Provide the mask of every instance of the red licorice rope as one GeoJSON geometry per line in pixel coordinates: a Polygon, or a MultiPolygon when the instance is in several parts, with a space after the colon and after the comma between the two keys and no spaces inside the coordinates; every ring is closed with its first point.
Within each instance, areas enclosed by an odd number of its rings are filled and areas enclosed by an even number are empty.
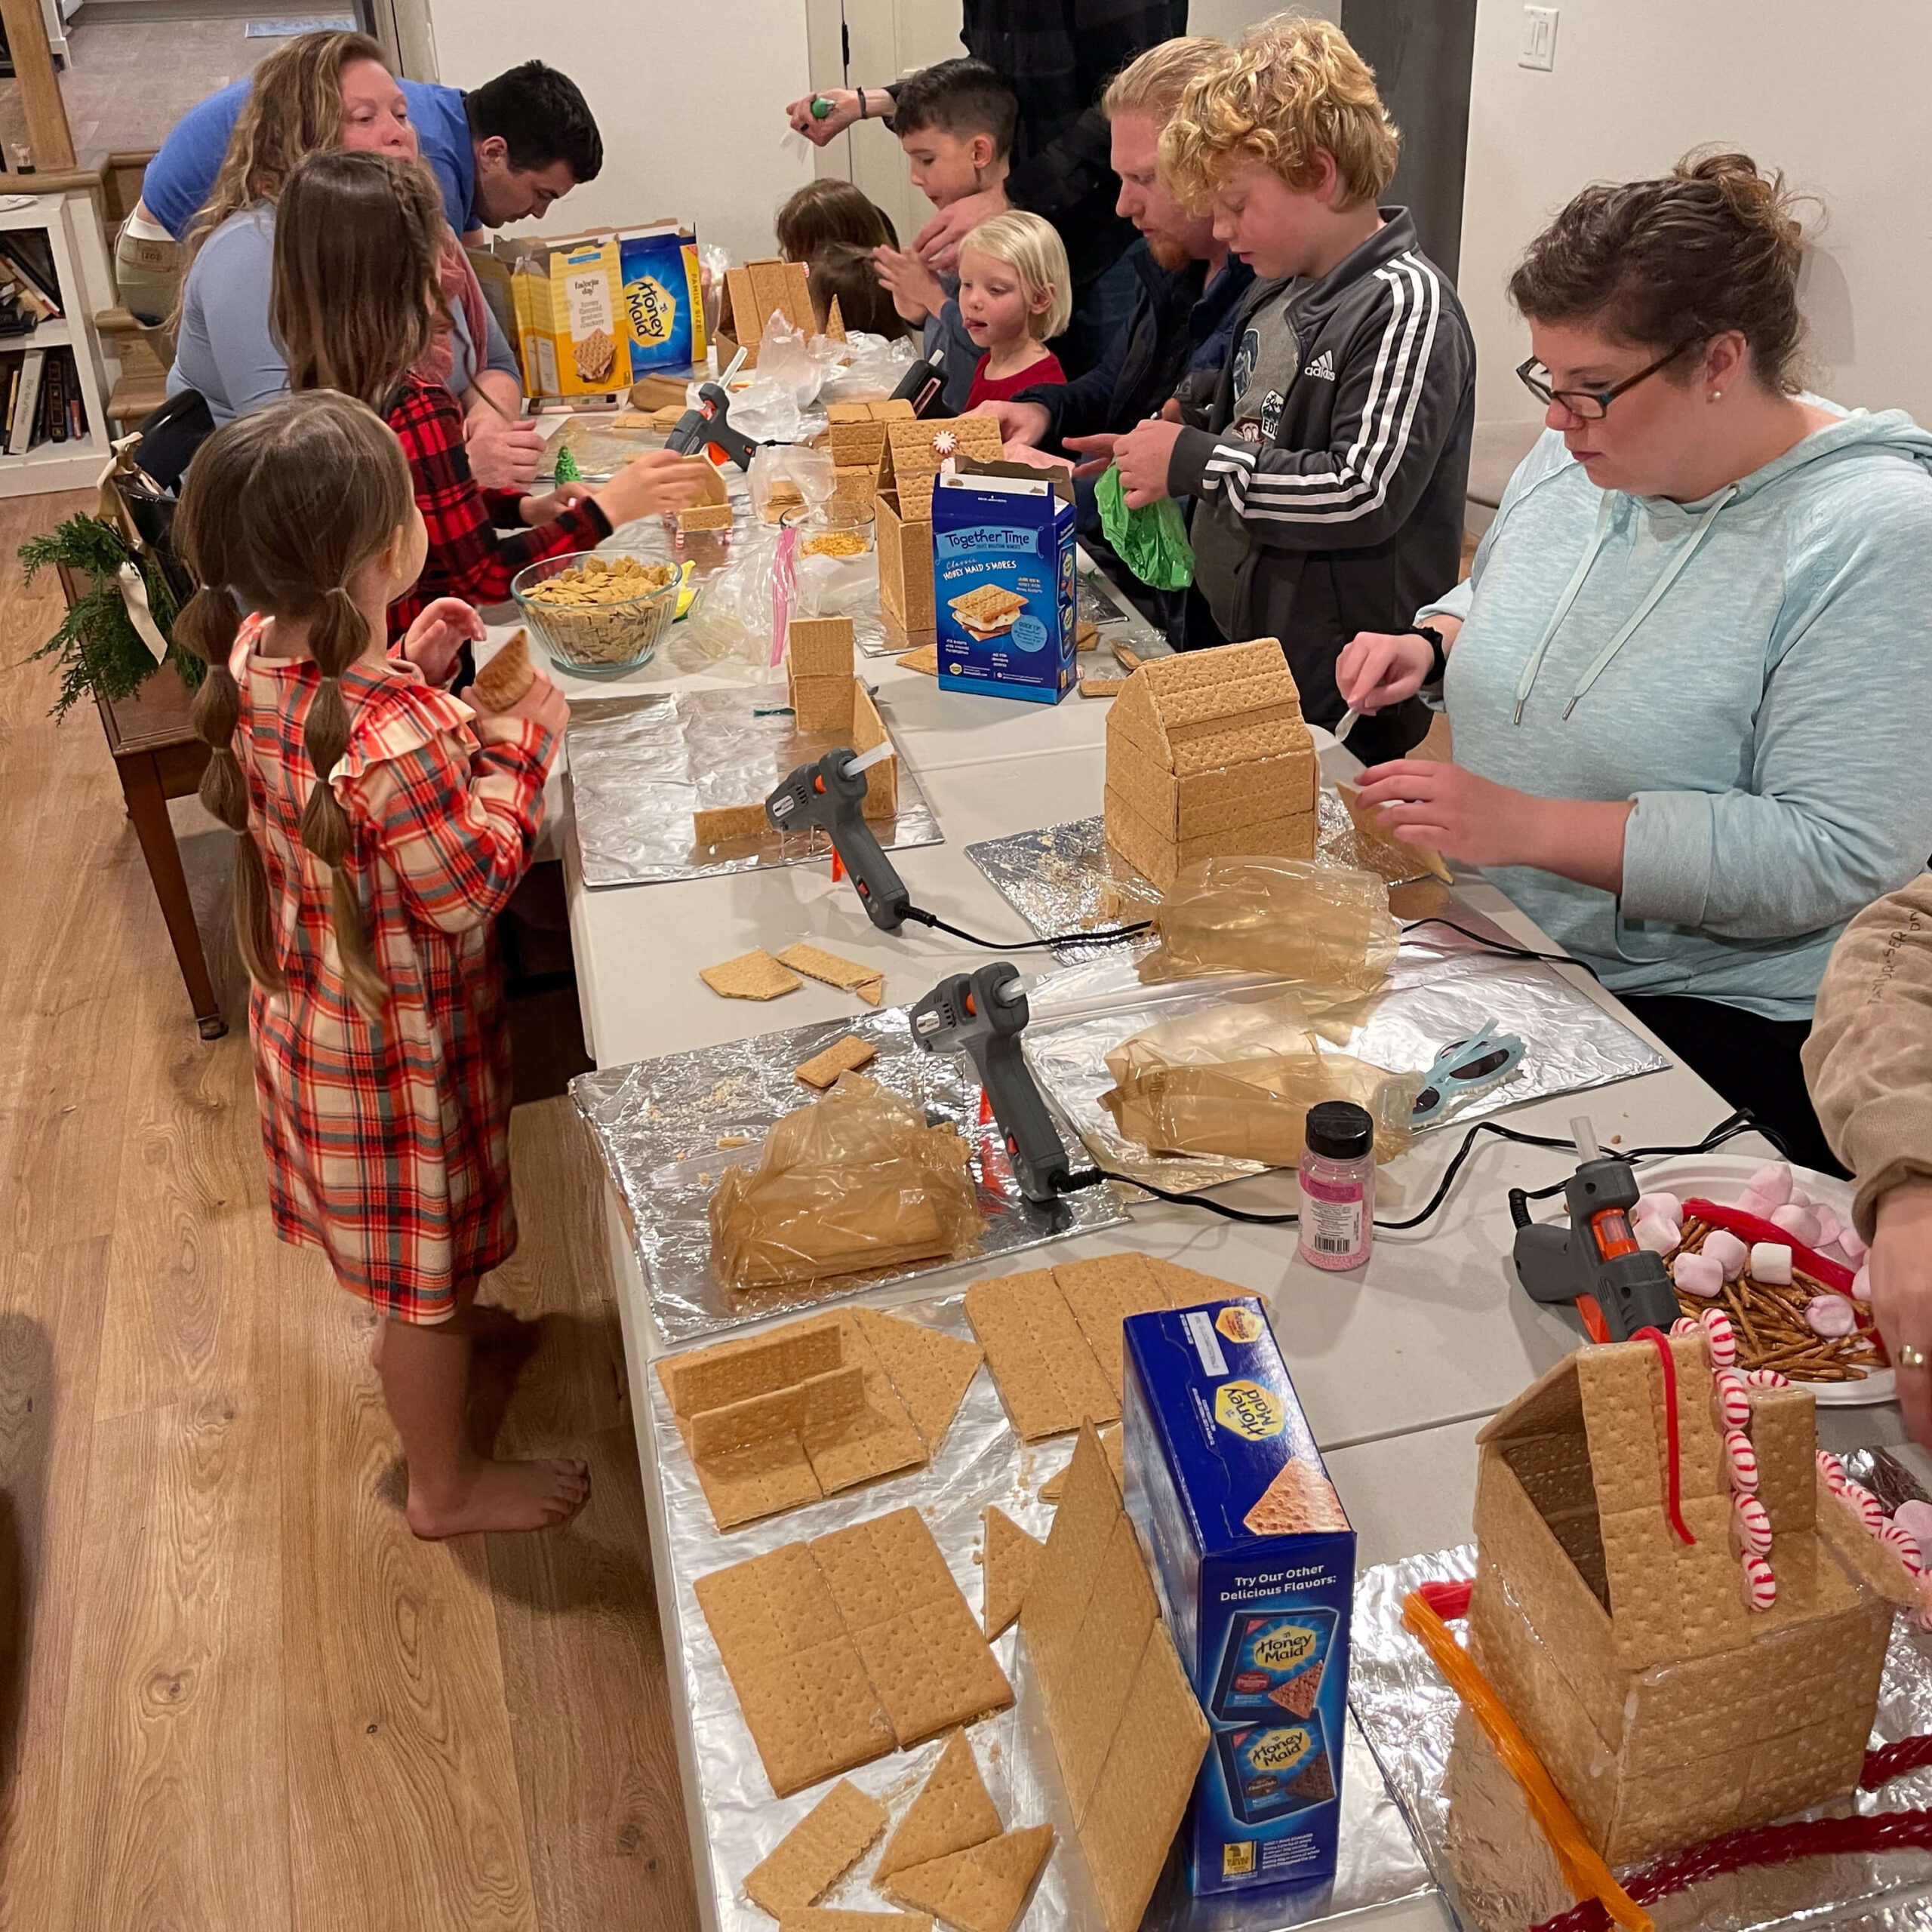
{"type": "MultiPolygon", "coordinates": [[[[1715,1837],[1644,1867],[1624,1880],[1624,1889],[1634,1901],[1646,1906],[1705,1880],[1760,1865],[1783,1863],[1814,1857],[1932,1848],[1932,1810],[1915,1810],[1850,1817],[1823,1819],[1740,1830],[1715,1837]]],[[[1532,1932],[1607,1932],[1612,1922],[1600,1902],[1592,1898],[1537,1925],[1532,1932]]],[[[1924,1745],[1923,1739],[1903,1742],[1924,1745]]]]}
{"type": "Polygon", "coordinates": [[[1932,1734],[1909,1737],[1866,1753],[1859,1786],[1866,1790],[1875,1790],[1893,1779],[1932,1764],[1932,1734]]]}
{"type": "Polygon", "coordinates": [[[1467,1582],[1444,1581],[1426,1583],[1418,1586],[1417,1592],[1432,1611],[1444,1623],[1466,1617],[1473,1586],[1467,1582]]]}
{"type": "Polygon", "coordinates": [[[1660,1360],[1663,1383],[1667,1456],[1666,1468],[1666,1507],[1667,1517],[1675,1535],[1687,1547],[1696,1541],[1681,1514],[1680,1503],[1680,1448],[1678,1423],[1674,1358],[1668,1338],[1654,1327],[1645,1327],[1633,1333],[1631,1340],[1647,1340],[1654,1344],[1660,1360]]]}

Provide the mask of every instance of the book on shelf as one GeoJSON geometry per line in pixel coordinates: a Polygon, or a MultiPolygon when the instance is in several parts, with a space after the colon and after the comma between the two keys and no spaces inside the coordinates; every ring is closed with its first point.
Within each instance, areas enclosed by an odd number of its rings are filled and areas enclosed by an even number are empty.
{"type": "Polygon", "coordinates": [[[0,431],[6,456],[20,456],[45,442],[85,442],[89,433],[87,411],[73,349],[63,344],[52,348],[0,352],[0,397],[5,397],[5,420],[0,431]]]}
{"type": "Polygon", "coordinates": [[[68,379],[61,350],[57,349],[51,353],[44,389],[44,420],[45,438],[57,443],[68,441],[66,399],[68,379]]]}
{"type": "Polygon", "coordinates": [[[57,315],[63,311],[51,246],[44,230],[34,229],[0,230],[0,271],[25,283],[37,300],[57,315]]]}
{"type": "Polygon", "coordinates": [[[35,430],[38,423],[45,363],[49,351],[30,347],[24,352],[20,391],[8,436],[6,453],[10,456],[24,455],[32,445],[35,430]]]}

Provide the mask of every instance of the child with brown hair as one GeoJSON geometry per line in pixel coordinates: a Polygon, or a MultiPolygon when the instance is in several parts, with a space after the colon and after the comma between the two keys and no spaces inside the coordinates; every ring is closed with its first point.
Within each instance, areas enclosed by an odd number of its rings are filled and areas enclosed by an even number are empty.
{"type": "Polygon", "coordinates": [[[810,261],[808,288],[817,327],[822,334],[828,328],[834,301],[838,303],[839,321],[848,333],[863,332],[897,340],[911,333],[907,323],[898,313],[891,293],[878,280],[872,248],[836,243],[822,250],[810,261]]]}
{"type": "Polygon", "coordinates": [[[775,237],[781,257],[789,262],[811,263],[827,249],[841,245],[870,249],[881,245],[898,248],[897,232],[887,214],[852,182],[833,177],[816,178],[795,192],[780,208],[775,221],[775,237]]]}
{"type": "Polygon", "coordinates": [[[422,1537],[546,1527],[574,1514],[589,1494],[586,1465],[574,1460],[500,1463],[476,1454],[467,1429],[474,1344],[511,1318],[474,1306],[476,1283],[516,1247],[508,1157],[509,1068],[491,924],[528,866],[568,707],[540,674],[505,715],[482,716],[435,688],[472,613],[448,599],[426,608],[390,657],[385,614],[420,572],[427,545],[407,466],[393,434],[360,401],[327,391],[279,401],[220,429],[202,447],[183,486],[174,536],[202,585],[177,617],[175,635],[208,665],[192,715],[213,754],[201,788],[203,801],[235,832],[236,932],[251,978],[250,1029],[275,1231],[285,1241],[322,1247],[339,1281],[383,1317],[374,1358],[408,1464],[408,1523],[422,1537]]]}

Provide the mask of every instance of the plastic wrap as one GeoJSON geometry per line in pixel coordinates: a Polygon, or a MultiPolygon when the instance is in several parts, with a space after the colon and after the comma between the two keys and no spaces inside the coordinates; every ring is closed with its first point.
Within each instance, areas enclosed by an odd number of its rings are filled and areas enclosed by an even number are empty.
{"type": "Polygon", "coordinates": [[[1271,857],[1225,857],[1202,860],[1182,870],[1153,916],[1160,948],[1144,962],[1143,977],[1151,980],[1206,972],[1257,971],[1289,982],[1369,994],[1383,986],[1398,949],[1400,929],[1389,909],[1387,883],[1377,875],[1307,860],[1271,857]]]}
{"type": "Polygon", "coordinates": [[[817,509],[829,500],[836,484],[830,451],[781,443],[759,448],[754,455],[749,476],[754,516],[761,521],[777,523],[778,517],[766,514],[774,486],[782,480],[792,485],[804,507],[817,509]]]}
{"type": "Polygon", "coordinates": [[[1396,1074],[1339,1051],[1325,1052],[1300,1001],[1290,995],[1257,1004],[1226,1004],[1180,1014],[1130,1036],[1106,1057],[1116,1084],[1100,1098],[1122,1136],[1156,1153],[1217,1155],[1278,1167],[1293,1166],[1300,1159],[1306,1112],[1320,1101],[1349,1100],[1365,1108],[1374,1122],[1377,1160],[1391,1160],[1411,1144],[1409,1118],[1423,1077],[1419,1073],[1396,1074]]]}
{"type": "Polygon", "coordinates": [[[825,1097],[780,1120],[768,1134],[755,1169],[728,1168],[721,1178],[709,1208],[714,1275],[733,1292],[808,1285],[855,1272],[964,1256],[977,1244],[980,1224],[966,1167],[970,1145],[949,1127],[933,1128],[902,1096],[861,1075],[845,1074],[825,1097]]]}

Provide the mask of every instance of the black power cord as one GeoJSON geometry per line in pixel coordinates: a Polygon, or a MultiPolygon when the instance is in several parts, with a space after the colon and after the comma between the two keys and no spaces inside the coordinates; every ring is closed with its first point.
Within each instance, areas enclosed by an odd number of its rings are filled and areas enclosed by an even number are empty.
{"type": "Polygon", "coordinates": [[[1594,980],[1601,977],[1588,962],[1567,954],[1541,952],[1482,935],[1447,918],[1432,916],[1412,921],[1403,929],[1405,934],[1426,926],[1441,926],[1473,942],[1481,951],[1491,955],[1526,961],[1574,966],[1589,974],[1594,980]]]}
{"type": "Polygon", "coordinates": [[[995,941],[966,931],[915,906],[907,906],[903,917],[977,946],[997,952],[1029,951],[1079,944],[1102,946],[1125,943],[1152,929],[1151,919],[1124,926],[1020,942],[995,941]]]}
{"type": "MultiPolygon", "coordinates": [[[[1573,1140],[1530,1134],[1487,1120],[1472,1124],[1428,1201],[1417,1214],[1403,1220],[1375,1220],[1374,1227],[1382,1232],[1407,1232],[1423,1226],[1440,1211],[1480,1137],[1487,1134],[1515,1143],[1555,1151],[1580,1152],[1573,1140]]],[[[1294,1226],[1300,1218],[1295,1213],[1264,1214],[1233,1208],[1201,1195],[1166,1191],[1144,1180],[1097,1168],[1056,1183],[1057,1192],[1082,1192],[1109,1180],[1134,1186],[1171,1204],[1200,1209],[1238,1223],[1260,1226],[1294,1226]]],[[[1789,1153],[1781,1135],[1745,1109],[1736,1110],[1695,1145],[1604,1149],[1604,1156],[1629,1164],[1642,1159],[1703,1154],[1746,1133],[1757,1132],[1783,1154],[1789,1153]]],[[[1512,1220],[1519,1227],[1529,1223],[1528,1203],[1561,1194],[1568,1183],[1560,1181],[1540,1189],[1510,1189],[1508,1196],[1512,1220]]]]}

